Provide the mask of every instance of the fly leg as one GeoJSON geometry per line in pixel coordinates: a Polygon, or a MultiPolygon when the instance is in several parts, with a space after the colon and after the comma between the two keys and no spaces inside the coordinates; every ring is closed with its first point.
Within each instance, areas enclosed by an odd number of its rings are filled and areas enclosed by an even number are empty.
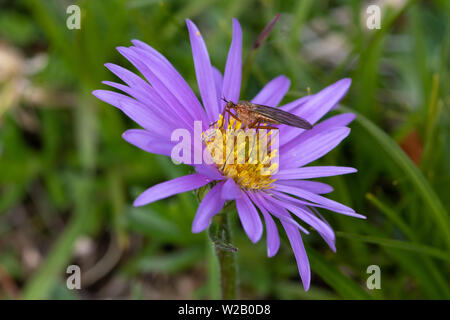
{"type": "MultiPolygon", "coordinates": [[[[245,128],[243,123],[241,119],[236,115],[232,113],[229,109],[227,109],[223,111],[225,111],[228,113],[229,117],[231,116],[232,117],[237,121],[239,121],[241,124],[241,129],[243,129],[245,128]]],[[[227,156],[224,165],[223,165],[221,170],[223,170],[224,169],[227,162],[230,156],[233,155],[234,157],[234,150],[235,146],[234,145],[234,140],[233,143],[232,149],[228,155],[227,156]]],[[[255,121],[251,124],[255,123],[256,125],[257,121],[255,121]]],[[[229,120],[230,118],[228,118],[228,122],[229,120]]]]}
{"type": "Polygon", "coordinates": [[[249,149],[249,156],[248,160],[250,159],[252,154],[253,154],[254,147],[255,145],[255,141],[258,140],[258,134],[259,134],[258,130],[259,130],[258,126],[259,122],[258,120],[254,120],[248,127],[250,129],[256,129],[256,130],[252,146],[251,151],[249,149]]]}
{"type": "MultiPolygon", "coordinates": [[[[227,112],[229,116],[228,118],[228,122],[229,122],[229,118],[230,116],[234,118],[236,120],[242,123],[242,121],[234,114],[228,109],[226,109],[225,108],[224,113],[227,112]]],[[[223,170],[225,167],[228,160],[231,155],[234,155],[234,142],[233,140],[233,144],[232,149],[228,155],[227,156],[221,170],[223,170]]],[[[232,138],[234,139],[234,137],[232,138]]]]}
{"type": "Polygon", "coordinates": [[[238,117],[229,110],[227,109],[225,109],[224,112],[226,111],[229,115],[230,117],[230,115],[236,120],[240,122],[242,122],[238,117]]]}
{"type": "MultiPolygon", "coordinates": [[[[228,111],[226,107],[225,107],[221,115],[222,115],[222,125],[220,129],[223,128],[225,117],[224,119],[226,111],[228,111]]],[[[217,119],[216,121],[210,124],[210,128],[211,127],[217,123],[218,121],[217,119]]]]}
{"type": "MultiPolygon", "coordinates": [[[[271,126],[263,125],[262,125],[259,123],[258,123],[252,127],[257,130],[258,133],[259,129],[274,130],[278,130],[279,128],[271,126]]],[[[260,159],[261,161],[264,159],[260,159]]],[[[267,138],[267,133],[266,136],[267,138]]],[[[269,144],[270,146],[270,141],[269,144]]],[[[259,154],[258,156],[260,156],[259,154]]],[[[278,134],[278,131],[277,132],[278,134]]]]}
{"type": "Polygon", "coordinates": [[[253,128],[260,129],[274,130],[278,130],[280,128],[269,126],[256,126],[253,128]]]}

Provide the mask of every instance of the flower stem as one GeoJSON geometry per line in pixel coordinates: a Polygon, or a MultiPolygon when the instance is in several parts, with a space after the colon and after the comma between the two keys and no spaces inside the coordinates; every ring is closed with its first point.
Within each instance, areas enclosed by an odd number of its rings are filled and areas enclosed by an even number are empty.
{"type": "Polygon", "coordinates": [[[231,243],[232,241],[232,237],[228,212],[224,209],[221,213],[215,216],[209,228],[209,236],[214,246],[219,266],[221,290],[222,299],[231,300],[237,298],[237,275],[236,256],[237,248],[233,247],[231,243]]]}

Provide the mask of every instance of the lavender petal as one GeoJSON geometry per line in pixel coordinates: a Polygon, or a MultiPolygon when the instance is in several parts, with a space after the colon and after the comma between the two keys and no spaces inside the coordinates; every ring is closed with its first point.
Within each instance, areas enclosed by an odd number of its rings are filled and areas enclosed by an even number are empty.
{"type": "Polygon", "coordinates": [[[335,209],[345,211],[351,213],[356,212],[351,208],[335,201],[321,196],[313,193],[306,190],[289,186],[279,185],[281,184],[274,184],[274,190],[280,191],[286,193],[299,197],[308,201],[329,207],[333,210],[335,209]]]}
{"type": "Polygon", "coordinates": [[[279,107],[281,110],[295,114],[296,110],[297,110],[300,108],[308,101],[312,98],[312,95],[308,95],[298,99],[279,107]]]}
{"type": "Polygon", "coordinates": [[[289,169],[281,170],[276,173],[273,177],[278,180],[302,179],[306,179],[324,177],[340,175],[352,173],[357,172],[357,170],[353,168],[349,167],[329,166],[312,166],[310,167],[305,167],[289,169]]]}
{"type": "Polygon", "coordinates": [[[222,104],[226,104],[225,103],[222,98],[223,98],[222,93],[223,81],[223,77],[221,73],[217,68],[213,66],[213,74],[214,80],[217,96],[218,105],[221,106],[221,110],[222,108],[222,104]]]}
{"type": "Polygon", "coordinates": [[[168,126],[166,122],[155,114],[155,112],[145,105],[129,97],[112,91],[104,90],[96,90],[91,93],[101,100],[116,107],[125,113],[129,117],[138,124],[149,131],[155,134],[159,134],[162,138],[170,137],[172,131],[170,126],[168,126]]]}
{"type": "Polygon", "coordinates": [[[276,217],[281,221],[292,224],[292,225],[301,230],[304,234],[309,234],[309,231],[304,228],[293,219],[289,213],[283,206],[279,206],[274,203],[271,196],[264,193],[255,193],[254,195],[250,194],[252,199],[257,206],[261,208],[265,208],[271,214],[276,217]]]}
{"type": "Polygon", "coordinates": [[[219,171],[215,166],[206,164],[200,164],[194,166],[196,171],[197,172],[213,180],[222,180],[226,178],[219,172],[219,171]]]}
{"type": "Polygon", "coordinates": [[[212,217],[220,212],[224,205],[225,201],[220,195],[223,187],[223,182],[220,182],[213,187],[205,196],[198,207],[197,212],[192,225],[192,233],[198,233],[206,229],[210,224],[212,217]]]}
{"type": "Polygon", "coordinates": [[[263,216],[265,223],[266,227],[267,239],[267,253],[268,257],[272,257],[275,256],[279,249],[280,245],[280,240],[276,224],[275,223],[271,216],[264,207],[260,206],[258,206],[263,216]]]}
{"type": "Polygon", "coordinates": [[[149,67],[139,54],[132,49],[123,47],[119,47],[116,49],[140,71],[155,90],[161,100],[163,100],[169,109],[172,114],[172,116],[178,119],[180,124],[184,124],[184,127],[192,129],[193,125],[193,118],[191,114],[187,112],[186,108],[179,102],[172,92],[160,78],[149,67]]]}
{"type": "Polygon", "coordinates": [[[205,121],[205,112],[196,96],[187,83],[174,67],[159,53],[153,49],[152,50],[133,47],[130,48],[141,56],[143,61],[161,81],[175,97],[180,105],[186,109],[188,115],[192,116],[192,120],[196,120],[205,121]]]}
{"type": "Polygon", "coordinates": [[[190,175],[184,176],[173,179],[156,185],[146,190],[140,194],[133,204],[135,206],[142,206],[161,199],[180,193],[196,189],[205,185],[212,180],[200,174],[192,174],[190,175]]]}
{"type": "Polygon", "coordinates": [[[227,180],[224,185],[222,191],[222,198],[226,200],[233,200],[239,198],[242,194],[242,193],[239,187],[234,181],[233,179],[227,179],[227,180]]]}
{"type": "Polygon", "coordinates": [[[344,127],[354,120],[355,115],[351,113],[346,113],[337,115],[323,121],[316,125],[310,130],[300,130],[297,128],[292,127],[284,126],[280,128],[280,142],[279,142],[282,147],[283,153],[291,149],[296,146],[303,141],[312,137],[313,136],[318,135],[333,128],[340,127],[344,127]]]}
{"type": "Polygon", "coordinates": [[[236,102],[239,100],[241,82],[242,68],[242,31],[239,23],[237,19],[233,18],[233,36],[232,41],[228,55],[224,73],[223,86],[222,91],[222,95],[225,99],[236,102]]]}
{"type": "Polygon", "coordinates": [[[313,193],[320,194],[324,194],[332,192],[335,189],[329,185],[321,182],[305,180],[277,180],[277,184],[281,184],[284,185],[303,189],[313,193]]]}
{"type": "Polygon", "coordinates": [[[316,122],[332,109],[343,97],[347,92],[351,84],[351,79],[347,78],[344,78],[329,86],[325,88],[319,92],[315,94],[302,106],[299,111],[299,116],[303,117],[313,124],[316,122]]]}
{"type": "Polygon", "coordinates": [[[310,284],[310,279],[311,275],[309,262],[302,240],[300,233],[298,229],[289,224],[282,221],[282,224],[285,230],[294,253],[296,259],[299,272],[305,290],[308,291],[310,284]]]}
{"type": "Polygon", "coordinates": [[[345,127],[340,127],[336,128],[333,128],[320,135],[316,135],[304,141],[288,151],[280,152],[280,170],[285,169],[302,166],[311,162],[323,156],[333,149],[350,133],[350,129],[345,127]]]}
{"type": "Polygon", "coordinates": [[[313,214],[308,211],[304,210],[305,207],[290,202],[278,200],[272,197],[271,202],[276,205],[284,208],[290,211],[300,219],[309,225],[316,230],[322,233],[329,239],[334,239],[334,232],[332,228],[328,224],[324,222],[313,214]]]}
{"type": "Polygon", "coordinates": [[[141,149],[147,152],[152,153],[159,154],[171,157],[171,152],[173,148],[173,143],[170,141],[165,141],[158,136],[156,136],[146,130],[140,129],[131,129],[126,131],[122,134],[122,138],[131,144],[136,146],[141,149]]]}
{"type": "Polygon", "coordinates": [[[242,192],[242,195],[236,199],[236,205],[239,217],[243,227],[246,233],[252,242],[255,243],[260,239],[262,235],[263,229],[262,223],[257,211],[253,204],[245,192],[242,192]]]}
{"type": "Polygon", "coordinates": [[[335,212],[341,214],[358,218],[362,219],[366,219],[366,217],[357,213],[353,211],[338,209],[334,207],[330,207],[326,205],[317,204],[317,203],[310,202],[296,198],[282,192],[277,191],[272,189],[271,194],[272,192],[272,196],[274,196],[284,201],[288,201],[305,206],[309,207],[314,208],[314,207],[321,208],[335,212]]]}
{"type": "Polygon", "coordinates": [[[257,104],[268,105],[266,106],[276,107],[281,101],[285,95],[288,91],[290,86],[290,80],[286,76],[282,75],[273,79],[265,85],[261,91],[253,98],[251,102],[257,104]]]}
{"type": "Polygon", "coordinates": [[[187,19],[186,21],[189,33],[197,81],[202,100],[208,116],[208,121],[213,122],[217,120],[219,113],[219,108],[213,73],[209,55],[205,44],[200,32],[196,26],[191,20],[187,19]]]}
{"type": "MultiPolygon", "coordinates": [[[[176,118],[172,117],[168,111],[167,113],[167,108],[163,108],[164,104],[157,96],[153,96],[151,90],[140,91],[136,86],[132,88],[128,86],[113,82],[107,81],[102,81],[102,83],[112,87],[120,90],[127,94],[151,109],[160,119],[164,119],[168,125],[170,125],[172,129],[178,128],[178,124],[176,122],[176,118]]],[[[150,87],[150,89],[154,89],[150,87]]]]}

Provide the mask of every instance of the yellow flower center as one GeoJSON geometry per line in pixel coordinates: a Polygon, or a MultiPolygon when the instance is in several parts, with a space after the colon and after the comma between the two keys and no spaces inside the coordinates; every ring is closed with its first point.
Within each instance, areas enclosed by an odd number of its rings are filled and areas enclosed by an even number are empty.
{"type": "Polygon", "coordinates": [[[224,129],[224,118],[220,115],[219,120],[209,129],[203,132],[202,136],[211,157],[210,162],[215,164],[217,168],[221,171],[223,175],[234,180],[241,188],[253,190],[268,189],[272,188],[272,183],[276,180],[271,177],[276,171],[278,167],[278,163],[276,162],[278,150],[274,147],[277,136],[278,130],[253,129],[241,130],[241,123],[233,118],[229,121],[227,127],[224,129]]]}

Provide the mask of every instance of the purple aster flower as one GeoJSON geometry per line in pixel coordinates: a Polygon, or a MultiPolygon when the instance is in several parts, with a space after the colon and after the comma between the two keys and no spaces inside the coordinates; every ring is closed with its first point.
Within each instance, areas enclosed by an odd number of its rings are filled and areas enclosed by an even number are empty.
{"type": "MultiPolygon", "coordinates": [[[[320,119],[338,103],[348,90],[352,80],[346,78],[338,81],[315,94],[306,96],[278,108],[304,118],[315,125],[310,131],[288,126],[279,126],[279,168],[270,175],[263,175],[251,167],[259,164],[231,164],[221,165],[191,162],[195,169],[195,173],[158,184],[144,191],[134,202],[134,206],[141,206],[180,193],[196,189],[208,184],[212,186],[199,205],[192,227],[194,233],[201,232],[208,227],[213,217],[221,211],[227,201],[235,201],[238,215],[244,230],[252,242],[260,241],[263,231],[263,220],[266,227],[268,257],[276,255],[280,245],[279,233],[274,218],[279,220],[285,231],[293,249],[304,288],[308,290],[310,283],[310,267],[300,232],[308,234],[307,230],[299,224],[298,220],[314,228],[331,248],[335,252],[335,232],[316,209],[320,208],[359,218],[365,218],[348,207],[321,195],[333,191],[332,186],[308,179],[338,175],[356,172],[355,168],[331,166],[305,166],[335,148],[351,132],[347,126],[355,117],[350,113],[337,115],[318,123],[320,119]]],[[[145,80],[130,71],[114,64],[106,64],[107,68],[126,84],[104,81],[108,85],[124,92],[124,94],[106,90],[97,90],[93,92],[96,97],[118,108],[144,129],[129,129],[122,135],[126,141],[148,152],[170,156],[176,143],[170,139],[175,129],[183,128],[196,135],[194,121],[202,121],[201,131],[205,132],[211,123],[224,120],[220,116],[225,104],[221,97],[237,102],[240,97],[242,62],[242,32],[238,21],[233,18],[233,36],[223,76],[218,69],[212,66],[206,46],[200,32],[192,21],[187,21],[197,81],[202,103],[198,99],[187,83],[167,59],[153,48],[138,40],[132,40],[133,46],[117,48],[119,52],[133,64],[145,78],[145,80]]],[[[282,75],[268,82],[250,102],[277,107],[290,87],[290,80],[282,75]]],[[[199,149],[198,143],[192,142],[193,149],[199,149]]],[[[228,125],[236,126],[236,121],[230,121],[228,125]]],[[[202,148],[209,144],[203,141],[202,148]]]]}

